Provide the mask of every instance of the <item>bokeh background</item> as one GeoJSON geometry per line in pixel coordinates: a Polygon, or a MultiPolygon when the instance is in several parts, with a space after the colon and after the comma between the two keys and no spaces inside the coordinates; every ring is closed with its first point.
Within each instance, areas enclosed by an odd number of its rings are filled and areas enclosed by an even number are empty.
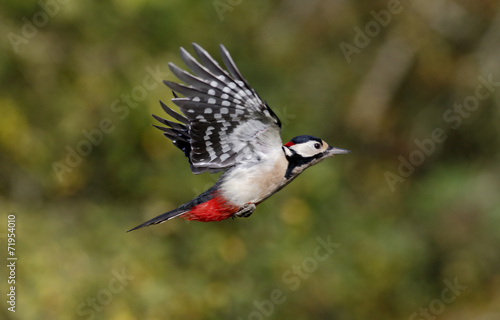
{"type": "Polygon", "coordinates": [[[277,1],[219,0],[211,1],[137,0],[84,2],[71,0],[7,1],[0,3],[0,225],[1,291],[0,315],[2,319],[339,319],[500,319],[500,109],[500,3],[493,0],[277,1]],[[158,99],[168,103],[172,93],[159,80],[175,80],[166,65],[170,61],[183,66],[177,50],[182,46],[191,51],[191,41],[200,44],[221,62],[217,44],[224,43],[246,78],[282,119],[284,141],[300,134],[312,134],[353,153],[333,158],[308,170],[292,184],[259,206],[250,218],[211,223],[187,222],[179,219],[130,233],[124,231],[187,201],[211,185],[217,178],[208,174],[193,176],[183,155],[151,125],[151,113],[162,115],[158,99]],[[6,239],[8,214],[16,214],[17,294],[16,313],[7,311],[6,239]],[[322,240],[337,244],[332,253],[319,246],[322,240]]]}

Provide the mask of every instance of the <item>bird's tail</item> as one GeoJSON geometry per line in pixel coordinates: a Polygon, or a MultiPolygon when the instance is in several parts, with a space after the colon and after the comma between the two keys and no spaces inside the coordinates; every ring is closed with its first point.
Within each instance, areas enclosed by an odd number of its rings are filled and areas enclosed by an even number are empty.
{"type": "Polygon", "coordinates": [[[157,224],[159,224],[171,219],[179,216],[189,211],[190,210],[185,208],[179,207],[181,208],[178,208],[160,215],[133,228],[127,231],[128,232],[135,230],[152,225],[157,224]]]}

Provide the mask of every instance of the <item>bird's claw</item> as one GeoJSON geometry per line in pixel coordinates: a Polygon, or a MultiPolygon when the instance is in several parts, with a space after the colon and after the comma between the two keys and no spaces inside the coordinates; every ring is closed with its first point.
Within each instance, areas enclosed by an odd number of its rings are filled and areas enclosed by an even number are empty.
{"type": "Polygon", "coordinates": [[[256,205],[252,203],[247,203],[237,212],[233,215],[239,217],[245,217],[245,218],[250,216],[256,208],[256,205]]]}

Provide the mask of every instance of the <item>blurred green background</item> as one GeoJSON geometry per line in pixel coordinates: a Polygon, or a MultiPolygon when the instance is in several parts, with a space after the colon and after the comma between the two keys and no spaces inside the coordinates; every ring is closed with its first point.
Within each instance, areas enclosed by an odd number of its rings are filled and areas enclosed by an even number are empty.
{"type": "Polygon", "coordinates": [[[211,1],[136,0],[87,2],[69,0],[7,1],[0,3],[0,153],[0,255],[2,267],[0,317],[4,319],[196,319],[500,319],[500,111],[500,4],[493,0],[384,1],[296,0],[270,1],[221,0],[211,1]],[[192,52],[191,41],[201,45],[221,62],[217,44],[224,43],[249,82],[283,120],[283,141],[300,134],[312,134],[353,153],[330,159],[310,169],[286,188],[262,204],[250,218],[211,223],[187,222],[179,219],[130,233],[124,231],[187,201],[211,185],[217,178],[208,174],[193,176],[183,155],[152,126],[151,113],[162,115],[158,99],[170,104],[171,93],[158,79],[175,80],[167,67],[169,60],[183,67],[178,52],[180,45],[192,52]],[[16,214],[17,293],[16,313],[7,311],[7,215],[16,214]],[[337,243],[333,253],[318,245],[323,241],[337,243]]]}

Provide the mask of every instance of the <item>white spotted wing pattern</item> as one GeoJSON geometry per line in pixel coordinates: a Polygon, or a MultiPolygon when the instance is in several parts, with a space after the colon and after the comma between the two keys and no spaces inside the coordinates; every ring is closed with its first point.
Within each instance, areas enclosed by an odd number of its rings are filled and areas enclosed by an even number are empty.
{"type": "Polygon", "coordinates": [[[192,172],[196,174],[207,171],[214,172],[225,170],[237,164],[248,161],[257,161],[269,150],[280,150],[282,144],[280,135],[281,127],[280,120],[265,102],[261,100],[257,93],[242,76],[225,47],[220,45],[221,54],[226,70],[222,69],[216,61],[199,45],[192,43],[199,62],[182,47],[180,53],[183,61],[193,74],[183,70],[172,63],[168,63],[171,70],[184,84],[167,81],[163,82],[175,92],[172,100],[179,108],[183,115],[177,113],[162,103],[163,111],[181,123],[163,119],[158,116],[153,117],[167,127],[154,126],[164,131],[164,135],[173,141],[174,145],[181,149],[189,159],[192,172]]]}

